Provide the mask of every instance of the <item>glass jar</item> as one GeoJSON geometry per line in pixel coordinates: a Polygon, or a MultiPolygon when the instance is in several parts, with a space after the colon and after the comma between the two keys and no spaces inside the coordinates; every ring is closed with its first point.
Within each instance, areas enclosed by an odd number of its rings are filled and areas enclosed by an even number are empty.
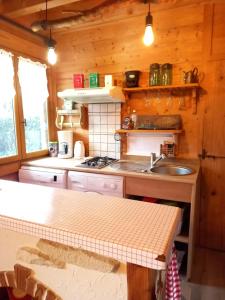
{"type": "Polygon", "coordinates": [[[155,63],[150,65],[150,72],[149,85],[151,86],[155,86],[160,85],[160,65],[157,63],[155,63]]]}
{"type": "Polygon", "coordinates": [[[164,85],[171,85],[172,83],[172,64],[166,63],[161,66],[161,84],[164,85]]]}

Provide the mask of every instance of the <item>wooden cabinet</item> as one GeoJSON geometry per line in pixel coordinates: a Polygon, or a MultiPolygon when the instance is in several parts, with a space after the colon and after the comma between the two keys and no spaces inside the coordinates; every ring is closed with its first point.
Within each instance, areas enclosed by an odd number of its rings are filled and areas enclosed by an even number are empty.
{"type": "Polygon", "coordinates": [[[123,177],[121,176],[114,176],[99,174],[88,173],[72,171],[68,171],[68,189],[70,189],[78,191],[89,192],[93,192],[105,195],[120,197],[123,197],[123,177]]]}
{"type": "Polygon", "coordinates": [[[148,197],[153,197],[159,199],[163,199],[180,202],[186,203],[189,207],[190,211],[188,233],[183,234],[182,231],[175,239],[175,241],[183,243],[187,245],[188,253],[187,266],[187,270],[186,275],[189,280],[191,276],[191,267],[193,254],[194,240],[194,228],[196,209],[196,201],[198,184],[194,184],[176,181],[157,180],[153,179],[138,178],[126,176],[125,181],[125,195],[127,196],[132,195],[148,197]]]}

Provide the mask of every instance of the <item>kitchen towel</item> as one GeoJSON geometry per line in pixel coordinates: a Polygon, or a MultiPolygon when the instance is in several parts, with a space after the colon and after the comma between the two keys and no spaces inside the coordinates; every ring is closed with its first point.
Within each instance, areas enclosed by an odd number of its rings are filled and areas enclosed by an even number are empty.
{"type": "Polygon", "coordinates": [[[171,259],[168,265],[166,273],[166,291],[165,300],[181,300],[181,283],[179,273],[175,246],[174,248],[173,246],[171,259]]]}

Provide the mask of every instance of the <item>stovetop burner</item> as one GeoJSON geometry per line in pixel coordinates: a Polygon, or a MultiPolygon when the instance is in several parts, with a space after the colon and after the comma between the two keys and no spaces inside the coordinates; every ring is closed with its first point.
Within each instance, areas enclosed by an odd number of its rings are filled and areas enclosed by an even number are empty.
{"type": "Polygon", "coordinates": [[[99,157],[93,157],[95,158],[88,159],[79,165],[79,167],[92,168],[100,169],[105,167],[114,162],[118,160],[116,159],[105,156],[106,157],[101,157],[97,156],[99,157]]]}

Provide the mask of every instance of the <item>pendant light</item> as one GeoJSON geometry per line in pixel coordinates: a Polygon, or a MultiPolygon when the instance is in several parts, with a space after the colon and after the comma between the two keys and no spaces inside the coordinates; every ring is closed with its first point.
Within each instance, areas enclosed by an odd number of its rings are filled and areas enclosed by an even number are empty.
{"type": "Polygon", "coordinates": [[[150,46],[154,41],[154,35],[152,26],[153,22],[153,20],[152,16],[150,12],[150,1],[152,0],[149,0],[149,8],[148,13],[146,17],[146,24],[145,31],[143,39],[143,42],[145,46],[150,46]]]}
{"type": "MultiPolygon", "coordinates": [[[[48,49],[47,54],[47,59],[49,63],[49,64],[54,65],[56,63],[57,59],[57,55],[55,51],[55,47],[56,43],[52,38],[51,31],[51,27],[49,30],[49,39],[47,41],[47,45],[48,49]]],[[[48,27],[47,14],[47,1],[49,0],[46,0],[46,28],[48,27]]]]}

